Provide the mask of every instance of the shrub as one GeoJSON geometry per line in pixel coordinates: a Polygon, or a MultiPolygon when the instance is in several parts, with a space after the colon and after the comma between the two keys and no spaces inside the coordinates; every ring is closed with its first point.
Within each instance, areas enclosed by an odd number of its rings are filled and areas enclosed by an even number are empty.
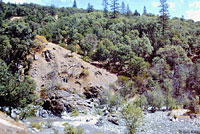
{"type": "Polygon", "coordinates": [[[75,109],[75,111],[74,109],[71,113],[71,116],[78,116],[80,114],[79,111],[75,109]]]}
{"type": "Polygon", "coordinates": [[[80,75],[80,79],[81,77],[85,77],[89,76],[89,71],[86,69],[82,69],[82,71],[80,75]]]}
{"type": "Polygon", "coordinates": [[[200,113],[200,106],[198,105],[199,103],[199,98],[197,95],[194,99],[193,97],[192,100],[190,103],[190,107],[189,108],[191,111],[192,112],[196,114],[200,113]]]}
{"type": "Polygon", "coordinates": [[[148,102],[146,97],[143,93],[140,97],[138,97],[134,103],[136,104],[136,106],[140,107],[142,109],[146,110],[148,107],[148,102]]]}
{"type": "Polygon", "coordinates": [[[73,126],[69,125],[65,127],[64,130],[64,134],[84,134],[84,129],[83,128],[79,126],[80,127],[74,128],[73,126]]]}
{"type": "Polygon", "coordinates": [[[87,62],[91,62],[91,59],[87,56],[83,56],[82,59],[83,61],[87,62]]]}
{"type": "Polygon", "coordinates": [[[127,83],[130,79],[129,77],[125,76],[121,76],[123,75],[119,76],[118,77],[118,81],[117,81],[120,85],[123,84],[127,83]]]}
{"type": "Polygon", "coordinates": [[[136,129],[140,124],[142,120],[143,117],[141,108],[137,107],[135,104],[131,103],[129,104],[128,104],[123,108],[121,112],[123,120],[124,119],[125,119],[126,125],[128,129],[130,134],[134,134],[136,133],[136,129]]]}
{"type": "Polygon", "coordinates": [[[169,97],[168,98],[168,106],[170,110],[175,109],[176,109],[178,104],[177,103],[176,99],[171,96],[169,97]]]}
{"type": "Polygon", "coordinates": [[[44,36],[36,35],[35,38],[34,42],[41,47],[45,47],[43,46],[49,43],[48,42],[44,36]]]}
{"type": "Polygon", "coordinates": [[[68,125],[70,126],[66,126],[64,129],[64,133],[67,134],[77,134],[77,133],[76,129],[72,126],[68,125]]]}
{"type": "Polygon", "coordinates": [[[111,95],[108,101],[109,108],[112,109],[114,108],[112,107],[118,107],[120,104],[122,100],[122,99],[119,93],[115,93],[114,95],[111,95]]]}
{"type": "Polygon", "coordinates": [[[102,132],[95,132],[92,134],[105,134],[102,132]]]}
{"type": "Polygon", "coordinates": [[[162,107],[164,103],[163,97],[164,98],[161,90],[159,89],[161,88],[157,88],[152,91],[147,91],[148,101],[148,105],[149,105],[153,108],[150,110],[155,111],[158,107],[158,109],[162,107]]]}
{"type": "Polygon", "coordinates": [[[59,131],[57,129],[53,128],[54,134],[59,134],[59,131]]]}
{"type": "Polygon", "coordinates": [[[103,92],[100,92],[99,97],[99,99],[100,105],[104,105],[109,103],[109,99],[111,95],[110,90],[105,90],[107,89],[103,90],[103,92]]]}
{"type": "Polygon", "coordinates": [[[42,130],[43,126],[43,123],[41,122],[37,123],[39,122],[33,122],[30,124],[32,128],[35,128],[39,130],[42,130]]]}

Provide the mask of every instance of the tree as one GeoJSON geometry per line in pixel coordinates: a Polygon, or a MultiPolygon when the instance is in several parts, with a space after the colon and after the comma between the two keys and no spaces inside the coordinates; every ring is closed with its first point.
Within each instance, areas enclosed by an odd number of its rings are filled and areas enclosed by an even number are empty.
{"type": "Polygon", "coordinates": [[[88,13],[93,12],[93,9],[94,11],[93,4],[92,6],[89,2],[88,4],[87,11],[88,13]]]}
{"type": "Polygon", "coordinates": [[[161,10],[159,11],[160,13],[159,22],[162,28],[161,31],[162,29],[162,36],[165,37],[166,33],[167,28],[168,30],[168,26],[169,14],[167,0],[160,0],[161,5],[158,7],[161,7],[161,10]]]}
{"type": "Polygon", "coordinates": [[[29,77],[28,76],[24,76],[23,79],[22,78],[20,82],[18,79],[18,75],[20,74],[14,74],[14,75],[9,72],[9,69],[5,62],[2,60],[0,60],[0,106],[5,106],[9,107],[10,113],[12,108],[23,108],[27,106],[29,104],[35,101],[36,97],[35,93],[34,92],[36,88],[36,85],[33,80],[29,77]]]}
{"type": "Polygon", "coordinates": [[[143,117],[142,115],[142,111],[140,107],[138,107],[134,104],[130,103],[131,104],[128,104],[123,108],[121,112],[123,120],[124,119],[125,119],[126,125],[130,134],[134,134],[136,133],[136,129],[141,123],[143,117]]]}
{"type": "Polygon", "coordinates": [[[135,12],[132,14],[135,16],[140,16],[140,14],[136,9],[135,12]]]}
{"type": "Polygon", "coordinates": [[[128,4],[127,3],[127,8],[126,13],[127,17],[130,17],[132,13],[130,9],[128,4]]]}
{"type": "Polygon", "coordinates": [[[108,0],[103,0],[102,4],[104,7],[103,11],[104,9],[104,16],[107,17],[108,17],[108,4],[109,6],[108,0]]]}
{"type": "Polygon", "coordinates": [[[77,8],[77,5],[76,0],[74,0],[72,8],[77,8]]]}
{"type": "Polygon", "coordinates": [[[111,10],[113,14],[112,18],[117,18],[119,11],[119,7],[120,9],[118,0],[112,0],[111,3],[110,8],[111,6],[111,10]]]}
{"type": "Polygon", "coordinates": [[[125,2],[122,2],[121,9],[121,14],[125,14],[126,12],[126,7],[124,3],[125,2]]]}
{"type": "Polygon", "coordinates": [[[143,15],[148,15],[146,8],[146,6],[144,6],[143,15]]]}

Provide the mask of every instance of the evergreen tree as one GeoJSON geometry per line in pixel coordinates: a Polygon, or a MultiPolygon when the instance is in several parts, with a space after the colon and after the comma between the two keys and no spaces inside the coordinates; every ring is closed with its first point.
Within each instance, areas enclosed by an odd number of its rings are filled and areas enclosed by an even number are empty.
{"type": "Polygon", "coordinates": [[[146,8],[146,6],[144,6],[143,15],[147,15],[148,14],[146,8]]]}
{"type": "Polygon", "coordinates": [[[93,4],[92,6],[89,2],[88,4],[87,11],[89,13],[94,11],[93,4]]]}
{"type": "Polygon", "coordinates": [[[121,9],[121,14],[125,14],[126,12],[126,7],[124,3],[125,2],[122,2],[121,9]]]}
{"type": "Polygon", "coordinates": [[[133,15],[136,16],[140,16],[140,14],[136,9],[133,15]]]}
{"type": "Polygon", "coordinates": [[[167,0],[160,0],[161,5],[158,7],[161,7],[161,10],[159,11],[160,13],[159,22],[162,28],[162,32],[163,38],[166,34],[166,29],[167,31],[168,27],[169,14],[167,0]]]}
{"type": "Polygon", "coordinates": [[[182,14],[181,21],[184,21],[185,19],[183,15],[182,14]]]}
{"type": "Polygon", "coordinates": [[[108,17],[108,4],[109,6],[108,0],[103,0],[102,4],[104,7],[104,16],[107,17],[108,17]]]}
{"type": "Polygon", "coordinates": [[[111,6],[111,10],[113,14],[112,18],[117,18],[119,11],[119,7],[120,9],[118,0],[112,0],[111,3],[110,8],[111,6]]]}
{"type": "Polygon", "coordinates": [[[72,7],[75,8],[77,8],[77,5],[76,0],[74,0],[73,5],[72,7]]]}
{"type": "Polygon", "coordinates": [[[126,13],[127,17],[130,17],[132,13],[130,9],[128,4],[127,3],[127,8],[126,13]]]}

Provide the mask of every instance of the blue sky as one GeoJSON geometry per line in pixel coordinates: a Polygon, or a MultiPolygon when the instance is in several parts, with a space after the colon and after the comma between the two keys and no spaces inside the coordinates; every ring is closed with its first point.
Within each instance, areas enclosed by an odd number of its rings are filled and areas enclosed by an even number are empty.
{"type": "MultiPolygon", "coordinates": [[[[192,19],[196,21],[200,21],[200,0],[168,0],[170,15],[172,17],[181,17],[183,14],[186,19],[192,19]]],[[[155,13],[153,14],[158,14],[160,8],[158,7],[160,3],[159,0],[123,0],[119,0],[120,4],[121,4],[122,1],[124,1],[125,4],[129,4],[130,9],[133,11],[134,11],[137,9],[141,14],[143,11],[144,6],[146,6],[148,12],[155,13]]],[[[52,5],[52,4],[59,7],[71,7],[73,3],[73,0],[3,0],[4,2],[21,3],[35,3],[43,5],[52,5]]],[[[93,5],[95,9],[103,9],[102,4],[102,0],[76,0],[78,8],[87,8],[88,3],[92,4],[93,5]]]]}

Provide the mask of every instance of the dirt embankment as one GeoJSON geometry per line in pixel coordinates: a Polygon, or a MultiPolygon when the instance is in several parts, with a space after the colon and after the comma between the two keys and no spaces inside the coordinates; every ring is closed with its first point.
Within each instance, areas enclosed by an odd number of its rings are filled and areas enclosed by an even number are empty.
{"type": "Polygon", "coordinates": [[[5,113],[0,112],[0,134],[29,134],[29,133],[25,125],[22,123],[17,122],[12,119],[4,114],[5,113]]]}

